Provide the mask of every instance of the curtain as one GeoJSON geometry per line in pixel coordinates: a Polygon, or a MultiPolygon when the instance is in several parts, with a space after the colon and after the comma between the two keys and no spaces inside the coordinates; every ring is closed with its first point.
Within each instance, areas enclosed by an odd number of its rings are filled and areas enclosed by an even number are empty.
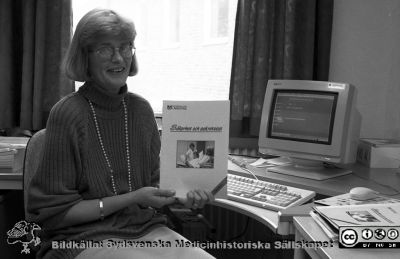
{"type": "Polygon", "coordinates": [[[45,127],[49,112],[53,105],[64,96],[74,90],[74,83],[61,74],[60,67],[61,60],[70,42],[72,31],[72,7],[71,0],[0,0],[0,29],[1,33],[0,44],[0,129],[11,128],[18,128],[30,130],[38,130],[45,127]]]}
{"type": "Polygon", "coordinates": [[[324,81],[328,80],[332,20],[333,0],[238,0],[230,89],[231,113],[230,137],[258,137],[260,120],[266,87],[268,79],[283,79],[316,80],[324,81]]]}

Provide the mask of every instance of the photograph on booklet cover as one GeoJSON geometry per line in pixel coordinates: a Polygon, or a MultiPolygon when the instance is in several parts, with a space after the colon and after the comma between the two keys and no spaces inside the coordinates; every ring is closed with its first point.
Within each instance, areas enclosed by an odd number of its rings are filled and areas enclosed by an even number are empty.
{"type": "Polygon", "coordinates": [[[183,167],[186,168],[198,168],[202,169],[207,168],[214,168],[214,151],[215,141],[195,141],[177,140],[177,146],[176,167],[179,168],[183,167]]]}

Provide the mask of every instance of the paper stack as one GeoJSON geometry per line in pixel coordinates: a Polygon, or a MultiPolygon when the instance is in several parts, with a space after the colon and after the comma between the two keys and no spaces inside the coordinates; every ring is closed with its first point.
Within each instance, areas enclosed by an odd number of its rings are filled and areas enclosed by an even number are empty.
{"type": "Polygon", "coordinates": [[[19,172],[22,170],[26,146],[29,138],[23,137],[0,137],[0,173],[8,173],[19,172]]]}
{"type": "Polygon", "coordinates": [[[396,139],[370,139],[361,139],[358,147],[357,156],[357,161],[371,168],[400,168],[400,140],[396,139]]]}

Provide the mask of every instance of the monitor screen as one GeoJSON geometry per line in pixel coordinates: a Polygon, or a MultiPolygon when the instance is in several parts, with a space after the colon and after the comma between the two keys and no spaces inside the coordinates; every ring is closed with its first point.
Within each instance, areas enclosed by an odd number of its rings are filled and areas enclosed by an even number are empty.
{"type": "Polygon", "coordinates": [[[267,137],[271,138],[291,140],[314,143],[324,144],[328,145],[331,144],[334,119],[338,93],[330,93],[318,91],[296,90],[275,90],[273,98],[270,119],[268,123],[267,137]]]}
{"type": "Polygon", "coordinates": [[[282,166],[282,170],[277,171],[306,178],[321,179],[343,173],[338,170],[325,170],[325,165],[329,164],[329,168],[350,164],[355,162],[361,119],[355,105],[356,95],[356,90],[354,86],[345,83],[299,80],[269,80],[265,95],[260,126],[259,141],[259,152],[265,154],[286,157],[293,161],[292,165],[282,166]],[[316,172],[313,177],[308,177],[312,172],[316,172]]]}

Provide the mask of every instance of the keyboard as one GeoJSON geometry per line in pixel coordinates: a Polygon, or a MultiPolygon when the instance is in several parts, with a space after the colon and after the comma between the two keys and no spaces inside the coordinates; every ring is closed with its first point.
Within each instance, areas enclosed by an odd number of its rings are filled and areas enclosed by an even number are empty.
{"type": "Polygon", "coordinates": [[[296,205],[300,205],[315,197],[315,192],[303,189],[277,184],[271,183],[267,181],[253,179],[255,178],[246,177],[228,173],[227,178],[227,195],[228,199],[243,203],[275,211],[279,211],[296,205]]]}

